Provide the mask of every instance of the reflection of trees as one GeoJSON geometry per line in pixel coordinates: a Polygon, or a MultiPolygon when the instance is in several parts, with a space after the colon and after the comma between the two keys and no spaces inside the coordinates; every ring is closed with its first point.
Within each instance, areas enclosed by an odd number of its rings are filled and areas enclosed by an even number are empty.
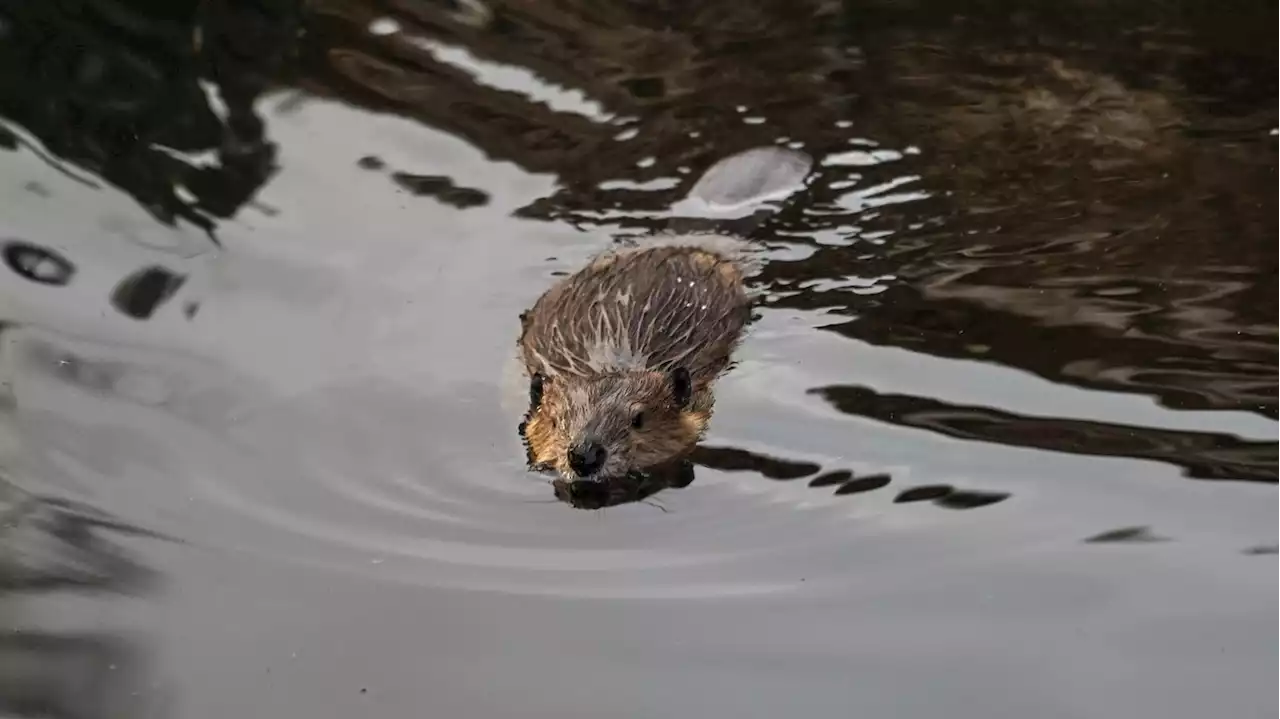
{"type": "MultiPolygon", "coordinates": [[[[661,207],[684,191],[599,190],[601,179],[667,177],[747,145],[771,142],[781,133],[805,141],[815,156],[846,148],[849,133],[834,121],[852,119],[856,134],[926,149],[893,165],[825,168],[803,210],[783,213],[771,229],[799,235],[842,228],[849,242],[872,230],[895,232],[884,248],[821,247],[806,261],[774,264],[764,278],[785,289],[812,280],[891,275],[899,280],[872,298],[840,290],[793,292],[774,301],[779,307],[846,308],[859,318],[829,328],[862,340],[945,356],[998,361],[1058,381],[1102,389],[1148,393],[1176,407],[1244,409],[1275,416],[1275,201],[1267,130],[1274,125],[1274,71],[1250,58],[1257,49],[1215,45],[1212,56],[1159,9],[1088,7],[1094,21],[1035,25],[1035,12],[1005,21],[959,24],[936,12],[928,24],[902,5],[803,3],[805,10],[762,3],[708,6],[683,17],[630,3],[578,4],[492,3],[494,21],[482,28],[454,19],[445,9],[395,3],[406,28],[461,45],[488,59],[536,69],[552,83],[582,89],[614,116],[639,118],[612,126],[485,87],[402,36],[370,37],[363,29],[382,11],[344,0],[328,0],[313,21],[320,30],[309,50],[312,85],[461,134],[496,157],[562,176],[564,190],[524,210],[527,215],[592,223],[577,210],[661,207]],[[930,200],[884,209],[850,208],[838,183],[872,184],[916,173],[930,200]],[[733,108],[740,103],[771,123],[742,125],[733,108]],[[863,53],[849,52],[837,21],[852,29],[863,53]],[[614,140],[623,124],[638,131],[631,141],[614,140]],[[1138,27],[1115,42],[1115,27],[1138,27]],[[652,167],[636,171],[636,161],[655,157],[652,167]]],[[[1170,460],[1197,477],[1274,478],[1274,445],[1233,449],[1206,435],[1145,430],[1117,451],[1117,430],[1072,428],[1074,451],[1170,460]]],[[[1065,447],[1053,439],[1062,422],[987,422],[985,436],[1042,447],[1065,447]]],[[[1275,13],[1250,3],[1250,13],[1275,13]]]]}
{"type": "MultiPolygon", "coordinates": [[[[1152,395],[1177,408],[1238,409],[1276,417],[1276,213],[1273,142],[1266,135],[1276,123],[1274,41],[1255,30],[1275,22],[1275,4],[1242,3],[1239,15],[1217,13],[1209,3],[1147,4],[1078,2],[1030,5],[860,2],[706,3],[678,12],[646,3],[533,3],[496,0],[486,23],[459,18],[447,4],[389,3],[406,33],[376,38],[364,29],[387,10],[351,0],[325,0],[311,17],[304,87],[413,117],[462,135],[495,157],[561,176],[562,190],[522,210],[526,215],[595,224],[590,210],[662,208],[687,188],[648,192],[595,187],[603,179],[673,177],[680,166],[700,167],[736,149],[789,136],[819,158],[850,149],[850,135],[923,152],[863,166],[826,166],[805,200],[781,214],[758,237],[778,233],[795,242],[822,231],[857,247],[823,245],[807,260],[770,265],[763,279],[780,289],[853,275],[896,277],[879,296],[841,290],[786,292],[777,306],[846,310],[858,319],[828,328],[861,340],[945,356],[1000,362],[1059,382],[1152,395]],[[610,123],[484,86],[410,40],[421,34],[464,47],[484,59],[535,69],[552,84],[581,89],[613,119],[610,123]],[[858,203],[849,194],[912,173],[927,197],[903,204],[858,203]],[[744,125],[737,104],[768,121],[744,125]],[[889,233],[881,246],[858,241],[872,232],[889,233]],[[614,139],[622,128],[636,130],[632,139],[614,139]]],[[[622,214],[610,224],[645,227],[653,221],[622,214]]]]}
{"type": "MultiPolygon", "coordinates": [[[[879,107],[897,120],[882,137],[923,145],[926,153],[897,170],[923,175],[919,187],[935,194],[930,201],[898,206],[875,217],[845,211],[835,203],[814,208],[870,229],[896,231],[890,242],[860,262],[844,248],[821,248],[807,261],[770,267],[770,280],[795,282],[847,273],[898,278],[884,293],[868,298],[836,292],[794,294],[777,302],[784,307],[846,307],[859,317],[830,329],[862,340],[940,355],[1001,362],[1058,381],[1109,390],[1150,393],[1172,407],[1245,410],[1276,417],[1276,213],[1274,142],[1266,136],[1276,123],[1274,45],[1206,48],[1208,41],[1171,26],[1158,8],[1125,7],[1133,24],[1104,22],[1109,12],[1091,5],[1092,21],[1036,26],[1029,11],[1022,21],[879,25],[865,47],[879,107]],[[1136,28],[1112,38],[1117,27],[1136,28]]],[[[1245,7],[1275,17],[1275,5],[1245,7]]]]}
{"type": "Polygon", "coordinates": [[[737,105],[748,106],[753,114],[792,117],[803,115],[810,147],[821,140],[830,148],[844,145],[847,131],[834,126],[854,93],[841,85],[858,61],[829,42],[839,4],[825,0],[792,2],[706,3],[665,7],[643,2],[486,2],[492,16],[481,24],[460,15],[447,3],[390,2],[386,8],[355,0],[322,0],[306,18],[307,34],[300,48],[305,70],[300,82],[306,90],[410,117],[462,136],[497,160],[509,160],[533,172],[555,172],[564,188],[522,210],[527,216],[592,222],[574,211],[608,208],[619,202],[631,209],[658,209],[680,196],[685,188],[653,192],[597,188],[602,180],[674,177],[679,166],[702,168],[735,151],[775,142],[779,126],[743,124],[737,105]],[[523,94],[479,84],[469,73],[440,59],[411,36],[423,36],[466,49],[486,61],[532,69],[553,86],[577,89],[602,108],[595,114],[552,107],[523,94]],[[371,35],[366,29],[374,19],[393,15],[407,32],[386,36],[371,35]],[[634,139],[618,142],[617,135],[628,127],[638,133],[634,139]],[[645,158],[654,158],[653,166],[636,168],[645,158]]]}
{"type": "Polygon", "coordinates": [[[255,193],[271,172],[274,152],[251,105],[266,86],[293,32],[297,2],[230,0],[140,4],[107,0],[0,0],[0,22],[4,40],[0,47],[0,113],[35,135],[50,153],[74,163],[129,193],[160,222],[171,224],[179,218],[212,232],[214,217],[229,217],[255,193]],[[210,77],[226,110],[225,118],[217,116],[199,82],[210,77]],[[217,162],[209,166],[183,157],[208,151],[216,152],[217,162]],[[195,199],[185,199],[180,187],[195,199]]]}

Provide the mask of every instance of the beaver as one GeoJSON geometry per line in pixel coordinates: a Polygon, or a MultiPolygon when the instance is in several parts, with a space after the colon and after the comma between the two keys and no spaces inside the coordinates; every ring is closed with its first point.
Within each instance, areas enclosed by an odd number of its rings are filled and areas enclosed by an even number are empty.
{"type": "Polygon", "coordinates": [[[674,462],[692,450],[706,430],[713,410],[713,383],[727,369],[752,312],[741,264],[730,253],[710,246],[676,244],[617,250],[600,255],[582,269],[551,287],[521,316],[520,353],[529,379],[529,408],[521,428],[531,468],[557,472],[567,482],[619,480],[674,462]]]}

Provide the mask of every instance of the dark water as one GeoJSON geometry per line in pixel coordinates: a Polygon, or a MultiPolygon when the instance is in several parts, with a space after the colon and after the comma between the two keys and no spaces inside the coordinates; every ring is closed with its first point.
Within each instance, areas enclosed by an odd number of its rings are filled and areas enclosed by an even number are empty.
{"type": "Polygon", "coordinates": [[[1277,84],[1274,4],[1154,3],[624,2],[286,1],[0,0],[0,237],[5,243],[0,324],[0,715],[20,717],[814,717],[1275,717],[1277,477],[1277,84]],[[682,225],[743,231],[768,257],[756,286],[766,297],[734,369],[719,385],[716,415],[689,486],[604,511],[574,511],[523,465],[510,372],[519,315],[555,278],[615,242],[682,225]],[[770,143],[804,148],[817,164],[807,186],[752,223],[678,217],[673,207],[707,166],[739,150],[770,143]]]}

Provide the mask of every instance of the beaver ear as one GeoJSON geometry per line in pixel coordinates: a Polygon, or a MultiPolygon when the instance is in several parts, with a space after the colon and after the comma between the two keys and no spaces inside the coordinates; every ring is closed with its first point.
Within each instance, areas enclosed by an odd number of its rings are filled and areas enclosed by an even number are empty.
{"type": "Polygon", "coordinates": [[[691,378],[687,369],[683,367],[678,367],[671,371],[669,376],[672,387],[673,397],[676,405],[680,408],[685,408],[691,399],[692,391],[692,387],[691,378]]]}
{"type": "Polygon", "coordinates": [[[541,372],[532,374],[530,381],[530,388],[529,392],[530,404],[530,409],[535,410],[540,406],[542,399],[544,387],[546,380],[545,376],[541,372]]]}

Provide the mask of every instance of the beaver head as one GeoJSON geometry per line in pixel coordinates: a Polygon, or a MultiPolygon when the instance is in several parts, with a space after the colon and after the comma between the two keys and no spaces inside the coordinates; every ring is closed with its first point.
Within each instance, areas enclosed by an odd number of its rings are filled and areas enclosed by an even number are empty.
{"type": "Polygon", "coordinates": [[[530,411],[522,432],[528,445],[530,464],[539,469],[553,469],[569,481],[598,481],[616,479],[663,464],[692,450],[708,422],[710,411],[696,395],[689,373],[683,367],[669,371],[635,370],[587,376],[563,375],[548,377],[537,373],[531,378],[530,411]]]}

